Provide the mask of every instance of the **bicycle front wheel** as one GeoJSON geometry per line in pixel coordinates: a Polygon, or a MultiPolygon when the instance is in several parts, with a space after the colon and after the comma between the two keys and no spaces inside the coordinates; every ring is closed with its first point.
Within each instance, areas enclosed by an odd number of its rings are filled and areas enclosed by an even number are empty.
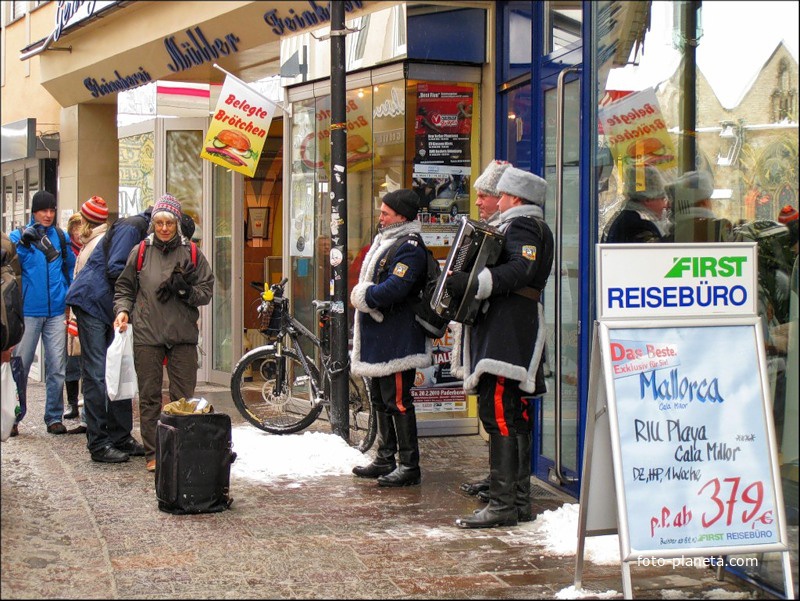
{"type": "Polygon", "coordinates": [[[265,431],[275,434],[285,434],[297,432],[307,427],[316,420],[322,409],[322,404],[316,403],[311,380],[318,382],[319,375],[315,365],[309,363],[309,372],[305,370],[302,362],[294,352],[284,349],[280,358],[276,356],[274,347],[268,346],[255,349],[244,355],[237,364],[231,376],[231,393],[236,408],[248,422],[265,431]],[[279,361],[285,361],[283,382],[278,381],[279,361]]]}

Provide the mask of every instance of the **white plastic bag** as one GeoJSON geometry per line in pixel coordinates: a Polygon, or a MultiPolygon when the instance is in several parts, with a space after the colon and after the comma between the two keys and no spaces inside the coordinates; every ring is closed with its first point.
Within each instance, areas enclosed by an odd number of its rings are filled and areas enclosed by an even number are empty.
{"type": "Polygon", "coordinates": [[[133,335],[132,326],[128,325],[124,333],[115,328],[115,336],[107,351],[105,379],[108,397],[111,401],[132,399],[138,392],[138,383],[134,366],[133,343],[133,335]]]}
{"type": "Polygon", "coordinates": [[[9,437],[15,421],[18,401],[16,386],[11,369],[10,363],[3,362],[0,375],[0,381],[2,388],[0,423],[0,441],[6,441],[9,437]]]}

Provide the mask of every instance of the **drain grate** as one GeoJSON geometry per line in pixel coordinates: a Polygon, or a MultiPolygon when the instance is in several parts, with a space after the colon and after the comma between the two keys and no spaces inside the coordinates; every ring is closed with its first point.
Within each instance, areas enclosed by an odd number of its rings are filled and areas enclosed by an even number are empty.
{"type": "Polygon", "coordinates": [[[544,499],[552,499],[556,500],[560,498],[560,495],[537,484],[532,483],[531,488],[531,498],[544,499]]]}

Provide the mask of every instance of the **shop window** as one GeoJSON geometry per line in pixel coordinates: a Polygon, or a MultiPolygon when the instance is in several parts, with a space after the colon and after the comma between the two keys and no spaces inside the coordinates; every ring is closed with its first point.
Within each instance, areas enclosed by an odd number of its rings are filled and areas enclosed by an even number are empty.
{"type": "MultiPolygon", "coordinates": [[[[797,232],[795,225],[779,223],[778,215],[785,204],[797,208],[799,180],[798,171],[797,87],[798,75],[797,3],[776,3],[766,16],[759,4],[734,2],[652,3],[641,16],[625,13],[634,4],[641,10],[644,3],[619,3],[621,11],[598,23],[599,39],[638,39],[648,50],[636,57],[636,64],[623,67],[600,43],[595,49],[598,75],[598,145],[595,160],[598,196],[598,239],[627,202],[623,187],[625,167],[642,162],[658,171],[670,203],[668,213],[652,216],[667,228],[664,242],[753,241],[758,247],[759,312],[763,327],[770,392],[791,548],[797,548],[798,498],[798,387],[797,232]],[[705,186],[683,187],[681,178],[689,171],[703,172],[705,186]],[[643,25],[624,29],[622,24],[636,22],[643,25]]],[[[779,591],[783,589],[780,555],[760,554],[755,567],[744,570],[747,575],[779,591]]]]}
{"type": "Polygon", "coordinates": [[[153,132],[147,132],[119,138],[119,200],[118,210],[120,218],[137,214],[154,203],[155,136],[153,132]]]}

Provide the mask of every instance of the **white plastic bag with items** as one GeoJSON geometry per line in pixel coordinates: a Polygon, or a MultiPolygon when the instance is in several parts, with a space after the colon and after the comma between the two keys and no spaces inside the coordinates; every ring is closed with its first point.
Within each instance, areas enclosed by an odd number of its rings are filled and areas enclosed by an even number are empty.
{"type": "Polygon", "coordinates": [[[120,332],[119,328],[115,329],[115,336],[107,351],[105,379],[108,397],[111,401],[132,399],[138,392],[138,383],[134,366],[133,343],[133,336],[132,325],[128,325],[124,332],[120,332]]]}
{"type": "Polygon", "coordinates": [[[0,380],[2,387],[2,397],[0,401],[2,405],[2,412],[0,416],[0,441],[6,441],[9,437],[16,419],[16,410],[18,406],[18,401],[16,385],[14,380],[10,363],[4,362],[1,369],[0,380]]]}

